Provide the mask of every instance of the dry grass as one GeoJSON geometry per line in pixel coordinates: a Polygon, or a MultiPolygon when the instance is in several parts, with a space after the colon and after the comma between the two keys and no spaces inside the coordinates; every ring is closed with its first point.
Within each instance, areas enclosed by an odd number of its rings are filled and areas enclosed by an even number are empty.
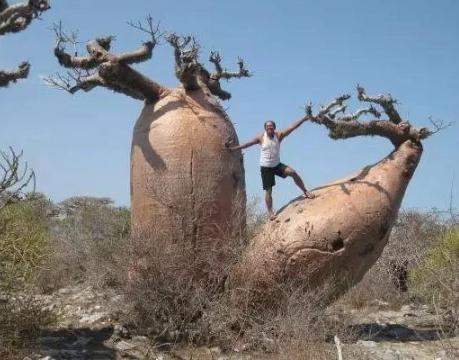
{"type": "Polygon", "coordinates": [[[410,270],[417,266],[420,259],[422,259],[448,226],[439,214],[434,212],[402,211],[393,229],[389,240],[381,256],[373,267],[369,270],[360,283],[350,290],[340,301],[346,303],[355,308],[361,308],[369,305],[375,300],[380,300],[388,303],[390,307],[397,308],[411,301],[413,295],[410,291],[408,277],[410,270]],[[403,288],[404,282],[407,287],[406,292],[403,288]]]}
{"type": "MultiPolygon", "coordinates": [[[[40,196],[15,205],[0,215],[2,270],[9,269],[10,279],[16,279],[2,284],[28,284],[8,293],[0,305],[0,343],[3,348],[2,358],[17,353],[18,349],[36,336],[40,328],[47,325],[52,319],[32,297],[18,297],[17,293],[38,284],[46,292],[77,282],[83,282],[97,286],[125,287],[127,303],[131,305],[124,320],[132,328],[151,337],[159,344],[215,344],[226,350],[250,350],[275,359],[325,359],[336,358],[336,348],[332,338],[337,335],[344,344],[344,358],[367,358],[347,344],[356,340],[347,318],[334,310],[320,305],[323,297],[320,291],[311,291],[306,288],[293,290],[273,280],[274,291],[269,299],[275,306],[264,308],[262,312],[252,306],[249,292],[227,288],[226,280],[248,243],[264,220],[256,201],[249,202],[247,213],[247,233],[243,236],[238,233],[220,233],[203,248],[196,249],[191,242],[173,242],[159,234],[151,239],[130,239],[129,213],[127,209],[114,207],[108,199],[76,197],[55,206],[40,196]],[[11,249],[19,247],[25,250],[14,253],[11,249]],[[39,273],[39,278],[29,275],[39,273]]],[[[457,239],[457,230],[436,213],[401,212],[388,244],[381,257],[360,283],[341,299],[339,303],[353,307],[366,307],[376,299],[385,301],[395,308],[404,303],[416,301],[429,304],[438,313],[451,320],[449,327],[443,327],[445,334],[457,328],[457,239]],[[397,281],[400,276],[400,266],[405,272],[407,291],[402,291],[397,281]],[[431,296],[441,292],[441,297],[431,296]]]]}
{"type": "Polygon", "coordinates": [[[113,206],[111,200],[104,198],[75,197],[66,200],[58,205],[57,211],[59,215],[51,220],[52,232],[49,242],[50,255],[46,270],[41,272],[39,280],[39,285],[45,293],[76,282],[86,282],[96,287],[111,286],[119,284],[120,276],[119,264],[126,255],[122,253],[130,235],[130,212],[127,208],[113,206]]]}

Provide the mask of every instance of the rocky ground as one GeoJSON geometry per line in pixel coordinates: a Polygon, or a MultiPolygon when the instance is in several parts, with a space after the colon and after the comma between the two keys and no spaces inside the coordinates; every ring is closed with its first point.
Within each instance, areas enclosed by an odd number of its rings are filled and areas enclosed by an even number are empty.
{"type": "MultiPolygon", "coordinates": [[[[59,359],[168,359],[259,359],[268,358],[275,359],[277,355],[238,351],[224,353],[217,347],[184,348],[177,350],[158,348],[148,337],[132,335],[127,328],[120,324],[120,315],[123,310],[122,296],[110,291],[98,291],[89,287],[77,286],[62,289],[52,295],[41,295],[45,307],[58,314],[58,326],[44,332],[39,339],[38,346],[29,358],[46,360],[59,359]]],[[[358,353],[362,359],[390,360],[395,359],[432,360],[459,359],[459,335],[441,333],[441,318],[428,312],[427,306],[404,305],[400,310],[390,310],[388,304],[376,301],[368,308],[356,310],[339,309],[351,319],[350,330],[356,335],[355,340],[342,343],[343,356],[344,360],[353,358],[345,355],[358,353]]]]}

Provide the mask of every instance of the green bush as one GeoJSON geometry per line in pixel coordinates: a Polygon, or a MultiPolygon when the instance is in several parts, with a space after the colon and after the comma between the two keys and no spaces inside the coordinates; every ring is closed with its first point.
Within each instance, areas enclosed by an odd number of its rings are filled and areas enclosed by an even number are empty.
{"type": "Polygon", "coordinates": [[[31,282],[38,269],[42,268],[45,264],[48,252],[49,232],[46,215],[41,210],[34,201],[22,201],[17,203],[7,206],[0,211],[0,290],[4,292],[22,288],[31,282]]]}
{"type": "Polygon", "coordinates": [[[43,309],[43,305],[31,294],[37,274],[47,265],[49,249],[49,239],[50,235],[46,209],[49,203],[44,198],[30,197],[25,200],[2,207],[0,214],[0,358],[18,357],[24,346],[32,343],[41,328],[50,324],[54,321],[53,315],[43,309]]]}
{"type": "Polygon", "coordinates": [[[419,262],[410,272],[411,292],[420,300],[438,308],[454,309],[457,299],[458,281],[457,276],[459,268],[459,226],[453,226],[445,232],[419,262]]]}

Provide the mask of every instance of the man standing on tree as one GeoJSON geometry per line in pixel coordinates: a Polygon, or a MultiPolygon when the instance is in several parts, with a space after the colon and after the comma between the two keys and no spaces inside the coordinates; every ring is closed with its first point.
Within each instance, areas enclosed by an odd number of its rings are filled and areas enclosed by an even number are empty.
{"type": "Polygon", "coordinates": [[[265,193],[265,200],[270,220],[274,219],[275,215],[273,209],[272,192],[272,188],[275,184],[275,175],[283,178],[292,177],[295,183],[302,191],[305,197],[310,199],[314,198],[314,194],[306,190],[305,186],[301,178],[294,169],[280,162],[280,144],[282,140],[300,126],[300,125],[308,119],[305,117],[297,121],[287,128],[281,131],[276,131],[276,125],[274,121],[267,121],[264,125],[265,132],[247,143],[236,146],[228,146],[229,150],[233,151],[247,148],[256,144],[261,144],[260,164],[260,168],[263,186],[265,193]]]}

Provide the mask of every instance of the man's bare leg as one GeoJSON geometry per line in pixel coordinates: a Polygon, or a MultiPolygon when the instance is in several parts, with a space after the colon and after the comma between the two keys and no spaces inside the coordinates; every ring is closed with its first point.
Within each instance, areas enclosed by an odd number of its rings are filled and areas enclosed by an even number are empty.
{"type": "Polygon", "coordinates": [[[273,209],[272,190],[272,188],[270,188],[265,191],[265,201],[268,212],[268,216],[270,220],[274,219],[275,215],[273,209]]]}
{"type": "Polygon", "coordinates": [[[307,198],[311,199],[315,197],[315,195],[307,190],[305,187],[304,183],[300,176],[299,176],[295,170],[287,166],[284,170],[284,174],[288,176],[292,177],[295,183],[302,191],[306,198],[307,198]]]}

